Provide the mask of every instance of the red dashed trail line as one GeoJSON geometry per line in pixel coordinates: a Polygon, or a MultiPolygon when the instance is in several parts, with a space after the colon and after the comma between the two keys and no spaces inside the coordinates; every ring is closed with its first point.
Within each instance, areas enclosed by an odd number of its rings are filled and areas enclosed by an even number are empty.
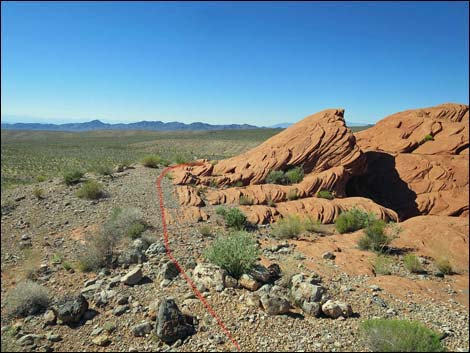
{"type": "Polygon", "coordinates": [[[211,306],[197,289],[194,283],[171,253],[169,245],[167,225],[165,215],[164,203],[161,182],[167,173],[174,169],[186,166],[196,166],[200,164],[196,163],[187,163],[174,166],[171,166],[164,169],[158,178],[156,183],[158,196],[164,237],[164,242],[167,254],[170,259],[176,266],[181,275],[192,289],[195,294],[204,305],[209,313],[216,321],[225,334],[231,341],[239,352],[241,348],[230,332],[211,306]]]}

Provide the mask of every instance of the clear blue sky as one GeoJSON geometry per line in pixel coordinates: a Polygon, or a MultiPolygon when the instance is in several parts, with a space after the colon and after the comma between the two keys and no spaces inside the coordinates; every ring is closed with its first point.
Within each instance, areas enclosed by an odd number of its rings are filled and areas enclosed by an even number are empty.
{"type": "Polygon", "coordinates": [[[452,102],[468,104],[469,86],[469,6],[467,2],[418,3],[316,2],[221,3],[87,2],[66,3],[54,2],[2,2],[1,27],[1,94],[2,121],[78,122],[100,119],[106,122],[126,122],[144,120],[221,123],[245,123],[264,125],[296,121],[308,115],[327,108],[345,107],[348,122],[372,122],[397,111],[452,102]]]}

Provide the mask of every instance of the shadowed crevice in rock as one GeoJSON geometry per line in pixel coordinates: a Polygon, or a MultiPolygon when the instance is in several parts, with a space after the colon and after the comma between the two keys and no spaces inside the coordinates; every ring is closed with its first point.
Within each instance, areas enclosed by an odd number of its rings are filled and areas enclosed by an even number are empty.
{"type": "Polygon", "coordinates": [[[420,214],[416,200],[417,196],[415,192],[409,188],[407,183],[401,179],[396,168],[395,157],[389,153],[371,151],[365,153],[368,167],[365,174],[352,177],[346,185],[346,192],[348,197],[363,197],[368,198],[381,205],[397,212],[401,220],[409,218],[420,214]]]}

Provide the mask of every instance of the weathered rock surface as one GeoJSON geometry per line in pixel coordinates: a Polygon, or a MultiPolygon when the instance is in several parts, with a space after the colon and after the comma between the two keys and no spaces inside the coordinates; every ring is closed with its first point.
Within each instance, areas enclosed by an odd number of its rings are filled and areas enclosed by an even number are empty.
{"type": "Polygon", "coordinates": [[[194,269],[193,276],[195,283],[198,283],[209,289],[213,289],[220,292],[224,289],[225,285],[225,276],[227,275],[226,271],[215,265],[207,263],[199,263],[194,269]]]}
{"type": "Polygon", "coordinates": [[[65,297],[58,301],[58,303],[52,308],[58,320],[65,324],[78,323],[81,319],[83,315],[87,310],[89,305],[87,300],[81,295],[73,297],[65,297]]]}
{"type": "Polygon", "coordinates": [[[159,308],[157,319],[156,328],[155,327],[156,334],[160,339],[166,343],[173,343],[179,339],[183,339],[190,335],[192,335],[195,331],[193,326],[187,322],[185,316],[181,312],[173,299],[166,299],[161,301],[159,308]]]}
{"type": "Polygon", "coordinates": [[[342,302],[329,300],[324,304],[322,306],[322,312],[327,316],[331,318],[335,319],[341,316],[347,318],[345,317],[350,317],[353,313],[351,306],[349,304],[342,302]]]}

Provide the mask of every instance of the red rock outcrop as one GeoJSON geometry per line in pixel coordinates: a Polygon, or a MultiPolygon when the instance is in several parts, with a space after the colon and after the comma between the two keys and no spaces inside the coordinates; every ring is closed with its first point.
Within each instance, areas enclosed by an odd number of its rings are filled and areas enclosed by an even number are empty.
{"type": "Polygon", "coordinates": [[[457,104],[444,104],[431,108],[410,110],[392,115],[380,121],[373,127],[356,134],[358,144],[366,153],[368,172],[354,178],[348,183],[348,194],[370,198],[382,205],[393,209],[399,213],[401,220],[421,214],[429,214],[453,216],[468,216],[469,204],[468,173],[469,163],[468,159],[469,139],[469,106],[457,104]]]}

